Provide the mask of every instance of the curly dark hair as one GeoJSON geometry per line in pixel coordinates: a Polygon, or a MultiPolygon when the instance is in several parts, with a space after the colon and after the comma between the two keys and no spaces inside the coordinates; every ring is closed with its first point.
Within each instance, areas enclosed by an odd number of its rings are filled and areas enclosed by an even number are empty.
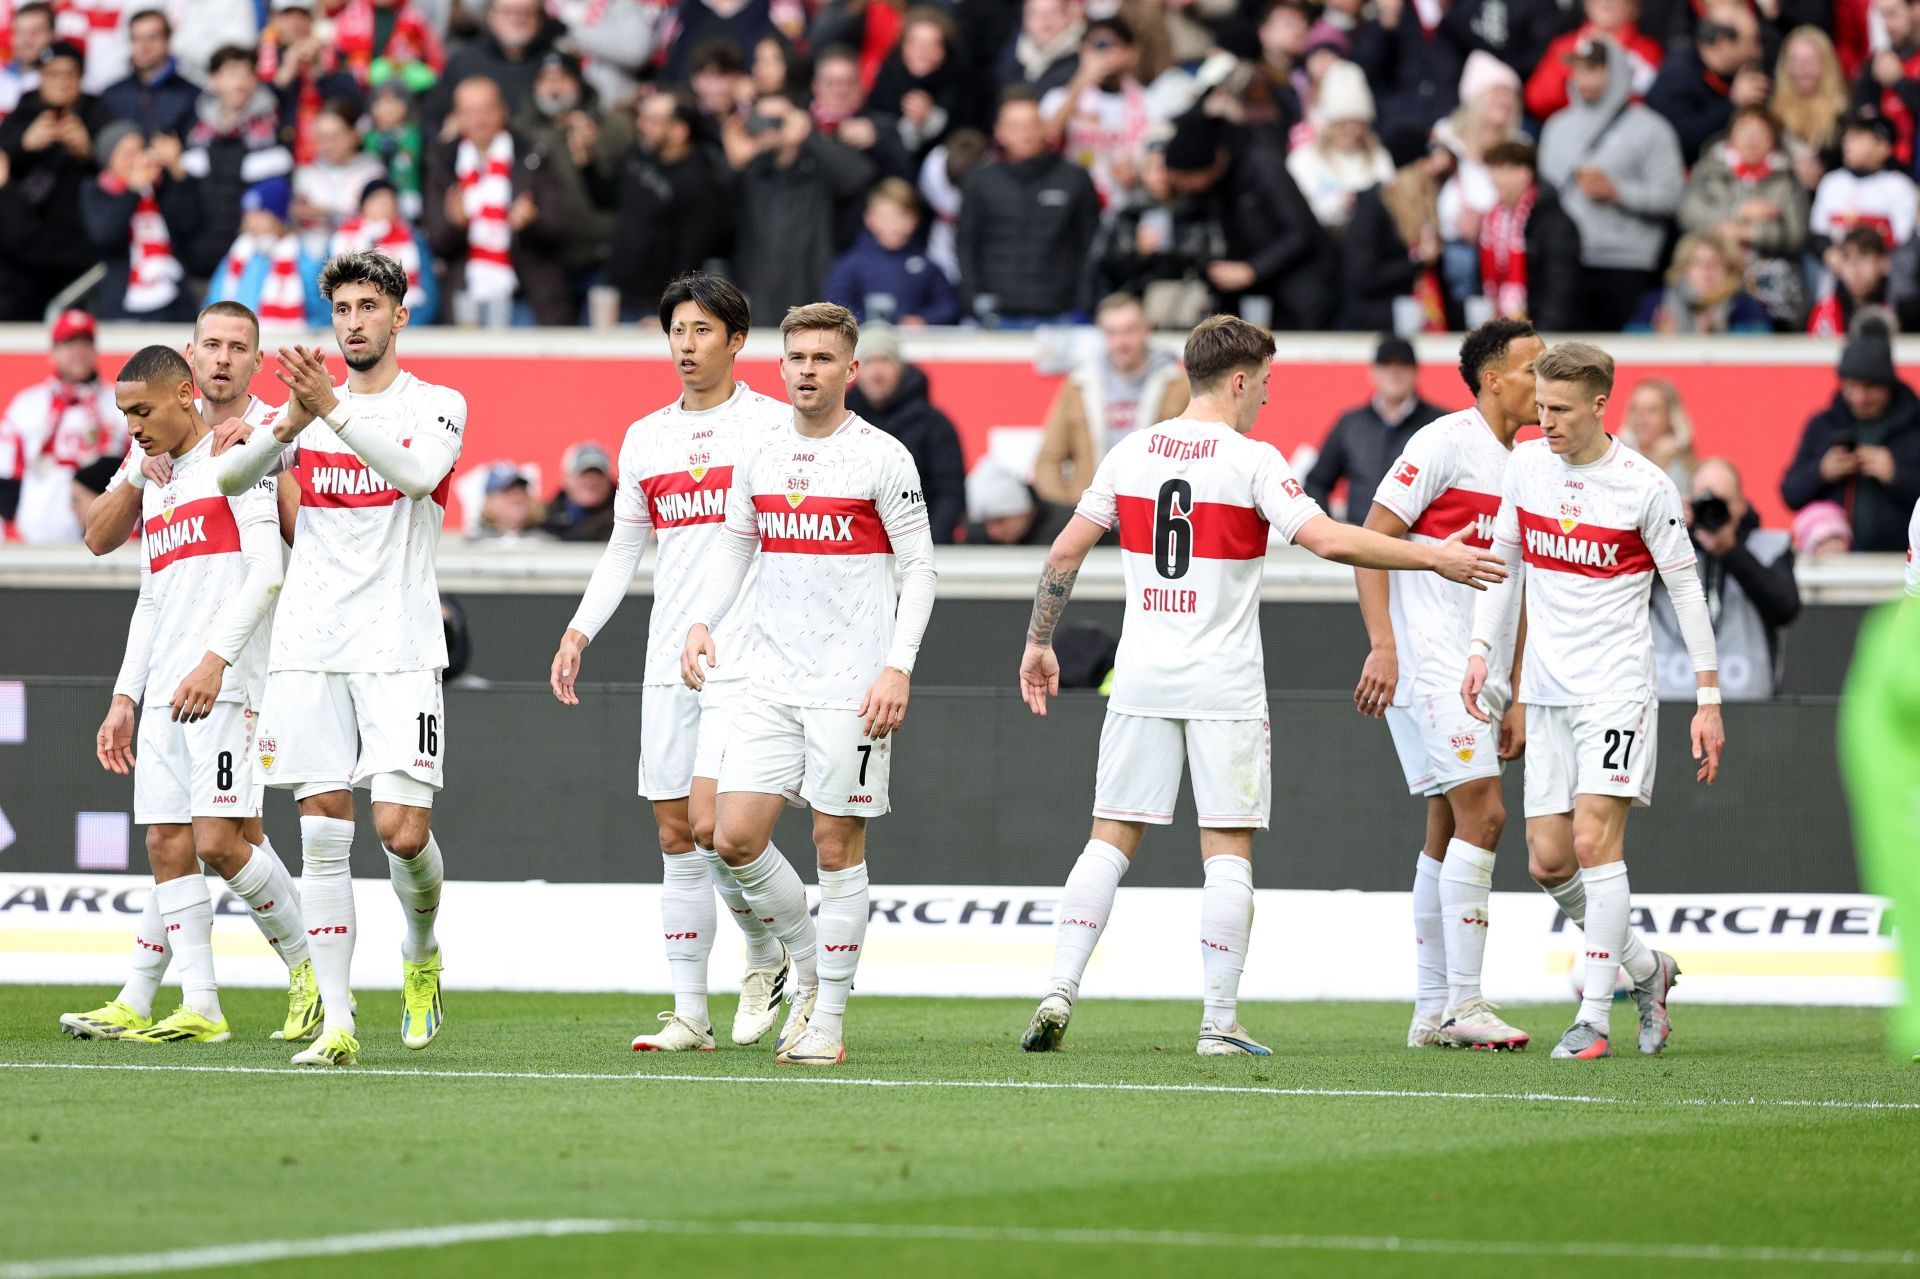
{"type": "Polygon", "coordinates": [[[326,263],[319,277],[319,286],[324,297],[331,302],[336,288],[349,284],[368,284],[398,305],[404,304],[408,289],[408,280],[404,268],[392,258],[375,251],[341,253],[326,263]]]}
{"type": "Polygon", "coordinates": [[[1508,318],[1495,318],[1469,333],[1463,341],[1460,352],[1459,371],[1470,392],[1477,397],[1481,390],[1481,375],[1489,367],[1505,359],[1511,344],[1520,339],[1539,336],[1528,321],[1508,318]]]}

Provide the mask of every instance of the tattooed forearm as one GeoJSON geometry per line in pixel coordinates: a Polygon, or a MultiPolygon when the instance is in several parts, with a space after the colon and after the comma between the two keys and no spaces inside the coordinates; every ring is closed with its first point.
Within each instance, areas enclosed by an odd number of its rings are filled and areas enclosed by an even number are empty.
{"type": "Polygon", "coordinates": [[[1028,639],[1030,643],[1042,646],[1050,644],[1073,587],[1079,569],[1060,570],[1048,563],[1043,571],[1043,576],[1036,597],[1029,625],[1028,639]]]}

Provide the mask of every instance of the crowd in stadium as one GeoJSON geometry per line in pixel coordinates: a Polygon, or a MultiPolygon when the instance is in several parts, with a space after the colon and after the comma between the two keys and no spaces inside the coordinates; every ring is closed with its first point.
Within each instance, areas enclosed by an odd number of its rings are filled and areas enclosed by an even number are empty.
{"type": "Polygon", "coordinates": [[[1092,314],[1097,299],[1122,290],[1143,298],[1156,328],[1180,328],[1219,308],[1283,329],[1431,330],[1524,313],[1545,330],[1841,334],[1869,306],[1910,328],[1920,312],[1914,164],[1920,94],[1920,10],[1899,0],[1015,0],[490,0],[0,0],[0,319],[36,319],[63,287],[103,263],[97,310],[105,318],[180,322],[211,298],[241,299],[271,322],[314,317],[316,263],[345,247],[381,247],[409,269],[415,322],[560,325],[646,316],[669,278],[722,263],[764,316],[822,297],[897,324],[1023,326],[1092,314]]]}

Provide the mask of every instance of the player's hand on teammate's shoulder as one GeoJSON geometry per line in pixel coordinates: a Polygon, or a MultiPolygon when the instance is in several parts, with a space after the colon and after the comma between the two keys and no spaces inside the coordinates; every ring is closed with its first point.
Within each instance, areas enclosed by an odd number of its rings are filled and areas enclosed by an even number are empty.
{"type": "Polygon", "coordinates": [[[1042,716],[1047,715],[1047,698],[1051,695],[1057,696],[1059,691],[1059,665],[1057,657],[1050,645],[1037,645],[1030,642],[1026,646],[1020,669],[1020,684],[1022,696],[1032,713],[1042,716]]]}
{"type": "Polygon", "coordinates": [[[689,630],[681,661],[683,680],[689,688],[699,692],[704,683],[707,671],[717,666],[717,653],[708,627],[703,623],[696,623],[689,630]],[[704,669],[700,661],[703,657],[705,661],[704,669]]]}
{"type": "Polygon", "coordinates": [[[213,439],[212,452],[215,456],[223,454],[236,445],[243,444],[251,438],[253,426],[237,416],[212,428],[213,439]]]}
{"type": "Polygon", "coordinates": [[[910,693],[910,678],[905,672],[887,666],[864,696],[859,712],[868,739],[878,741],[903,726],[910,693]]]}
{"type": "Polygon", "coordinates": [[[582,663],[586,639],[580,632],[569,629],[563,636],[550,673],[550,685],[558,701],[565,705],[579,705],[579,700],[575,688],[582,663]]]}
{"type": "Polygon", "coordinates": [[[1363,715],[1380,719],[1391,703],[1398,680],[1397,650],[1390,646],[1372,648],[1364,664],[1361,677],[1355,691],[1356,708],[1363,715]]]}
{"type": "Polygon", "coordinates": [[[115,694],[108,713],[96,735],[96,756],[103,769],[123,776],[128,775],[136,763],[132,746],[132,737],[135,720],[135,710],[133,700],[122,694],[115,694]]]}
{"type": "Polygon", "coordinates": [[[1433,570],[1449,580],[1467,584],[1478,590],[1504,581],[1509,576],[1504,560],[1490,550],[1483,550],[1466,544],[1465,539],[1474,526],[1468,524],[1435,548],[1436,560],[1433,570]]]}
{"type": "Polygon", "coordinates": [[[1691,725],[1693,756],[1700,764],[1695,779],[1711,786],[1717,778],[1725,745],[1724,723],[1719,704],[1698,706],[1691,725]]]}
{"type": "Polygon", "coordinates": [[[140,468],[147,477],[150,482],[164,485],[170,482],[173,468],[171,456],[165,453],[146,457],[140,464],[140,468]]]}

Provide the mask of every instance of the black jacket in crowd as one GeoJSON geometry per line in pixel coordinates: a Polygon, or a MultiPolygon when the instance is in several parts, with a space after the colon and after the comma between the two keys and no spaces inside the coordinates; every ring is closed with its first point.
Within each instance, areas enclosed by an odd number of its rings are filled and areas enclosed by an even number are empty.
{"type": "Polygon", "coordinates": [[[1797,453],[1782,482],[1781,495],[1788,506],[1796,511],[1814,501],[1834,501],[1850,511],[1856,552],[1897,552],[1907,550],[1907,525],[1916,502],[1920,502],[1920,398],[1905,383],[1896,383],[1893,398],[1885,414],[1869,422],[1856,418],[1839,392],[1829,406],[1807,422],[1797,453]],[[1894,455],[1895,471],[1892,485],[1859,475],[1830,483],[1819,476],[1820,460],[1830,447],[1841,445],[1875,444],[1887,447],[1894,455]]]}
{"type": "Polygon", "coordinates": [[[201,89],[180,74],[176,64],[171,58],[152,82],[145,82],[135,73],[107,87],[101,94],[101,105],[115,118],[133,123],[149,138],[158,133],[171,134],[183,140],[195,122],[201,89]]]}
{"type": "Polygon", "coordinates": [[[1679,137],[1684,163],[1690,167],[1696,162],[1706,142],[1726,129],[1733,110],[1728,94],[1731,85],[1705,67],[1694,45],[1687,43],[1671,50],[1645,98],[1645,104],[1666,119],[1679,137]]]}
{"type": "Polygon", "coordinates": [[[492,35],[483,29],[476,38],[451,53],[444,71],[422,103],[421,120],[422,137],[430,141],[439,137],[446,118],[451,112],[454,91],[463,80],[479,75],[494,81],[499,87],[510,118],[519,114],[532,100],[532,87],[544,56],[552,50],[555,37],[565,31],[557,23],[549,21],[518,59],[510,56],[492,35]]]}
{"type": "Polygon", "coordinates": [[[1286,152],[1279,146],[1241,140],[1234,145],[1232,164],[1225,181],[1223,218],[1230,260],[1249,262],[1257,276],[1250,292],[1274,299],[1273,329],[1307,330],[1328,328],[1334,314],[1338,273],[1334,245],[1286,168],[1286,152]]]}
{"type": "Polygon", "coordinates": [[[674,277],[731,254],[734,231],[734,203],[731,177],[707,151],[695,146],[679,163],[667,164],[638,144],[628,151],[619,174],[615,219],[608,264],[609,280],[621,290],[623,305],[651,309],[674,277]]]}
{"type": "Polygon", "coordinates": [[[1544,184],[1536,184],[1536,202],[1526,229],[1528,318],[1542,332],[1577,331],[1580,326],[1576,320],[1581,282],[1581,240],[1577,225],[1565,211],[1554,189],[1544,184]]]}
{"type": "MultiPolygon", "coordinates": [[[[94,265],[99,257],[81,229],[80,197],[83,187],[93,181],[96,169],[92,156],[78,157],[59,141],[39,151],[28,151],[22,143],[28,127],[50,108],[37,90],[24,95],[14,111],[0,123],[0,150],[5,152],[11,167],[0,240],[19,273],[29,279],[36,304],[28,310],[35,314],[53,294],[94,265]]],[[[112,118],[96,99],[83,94],[71,108],[95,140],[112,118]]]]}
{"type": "Polygon", "coordinates": [[[901,442],[911,454],[920,477],[933,541],[938,544],[952,544],[966,517],[965,470],[958,434],[950,419],[930,402],[928,378],[921,370],[909,364],[903,365],[900,385],[884,404],[874,404],[857,382],[848,395],[848,408],[901,442]]]}
{"type": "Polygon", "coordinates": [[[1393,329],[1393,300],[1411,295],[1422,266],[1415,261],[1383,199],[1381,186],[1377,186],[1359,194],[1343,236],[1340,258],[1343,278],[1341,328],[1376,332],[1393,329]]]}
{"type": "Polygon", "coordinates": [[[1430,32],[1424,30],[1411,4],[1407,4],[1398,25],[1390,31],[1370,22],[1362,26],[1353,39],[1352,60],[1362,68],[1378,102],[1375,132],[1391,146],[1398,139],[1424,140],[1435,121],[1448,116],[1458,104],[1458,87],[1468,50],[1462,46],[1457,33],[1443,24],[1430,32]]]}
{"type": "MultiPolygon", "coordinates": [[[[99,314],[101,319],[126,319],[125,295],[130,275],[131,222],[140,197],[136,191],[109,192],[96,179],[82,188],[80,205],[86,236],[108,271],[101,287],[99,314]]],[[[201,207],[195,179],[175,181],[163,171],[154,192],[161,216],[166,223],[170,237],[183,236],[194,226],[201,207]]],[[[179,319],[191,321],[199,308],[200,296],[192,281],[183,280],[173,306],[137,317],[144,320],[179,319]]]]}
{"type": "Polygon", "coordinates": [[[1446,410],[1416,398],[1409,414],[1396,426],[1389,428],[1371,402],[1348,411],[1335,422],[1303,484],[1308,496],[1329,511],[1328,498],[1341,478],[1348,481],[1345,521],[1363,524],[1382,480],[1418,430],[1444,414],[1446,410]]]}
{"type": "Polygon", "coordinates": [[[817,300],[838,251],[837,225],[841,205],[863,195],[873,179],[873,167],[864,155],[816,132],[808,136],[792,164],[781,169],[774,152],[758,154],[739,175],[739,221],[734,260],[735,278],[747,296],[756,315],[775,325],[788,308],[817,300]]]}
{"type": "Polygon", "coordinates": [[[957,230],[963,310],[973,314],[982,296],[992,297],[994,314],[1017,317],[1053,317],[1088,308],[1083,270],[1100,218],[1099,199],[1087,172],[1060,155],[1049,153],[1018,163],[993,162],[979,166],[966,182],[957,230]]]}

